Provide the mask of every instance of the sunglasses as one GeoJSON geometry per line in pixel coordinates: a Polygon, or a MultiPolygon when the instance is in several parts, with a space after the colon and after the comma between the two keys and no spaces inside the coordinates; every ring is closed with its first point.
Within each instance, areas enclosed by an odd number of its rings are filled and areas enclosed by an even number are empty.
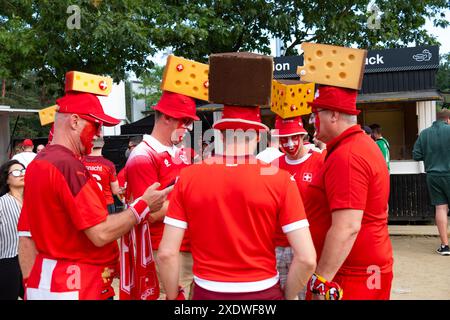
{"type": "Polygon", "coordinates": [[[25,175],[26,169],[20,169],[22,170],[16,169],[8,173],[9,174],[15,177],[19,177],[25,175]]]}

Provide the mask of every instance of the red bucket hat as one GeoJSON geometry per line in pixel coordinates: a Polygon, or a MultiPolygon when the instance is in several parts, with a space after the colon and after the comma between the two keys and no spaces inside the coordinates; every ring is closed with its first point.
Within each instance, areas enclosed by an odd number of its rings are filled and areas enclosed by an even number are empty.
{"type": "Polygon", "coordinates": [[[180,94],[167,91],[163,91],[160,99],[157,105],[153,106],[152,108],[166,115],[176,119],[189,118],[195,121],[200,119],[196,114],[196,107],[195,100],[191,97],[180,94]]]}
{"type": "Polygon", "coordinates": [[[300,116],[289,118],[284,119],[278,116],[276,118],[275,125],[275,129],[278,130],[278,133],[272,133],[273,136],[278,137],[286,137],[296,135],[306,135],[307,133],[303,126],[303,122],[301,117],[300,116]]]}
{"type": "Polygon", "coordinates": [[[259,107],[252,107],[230,106],[224,106],[222,119],[218,120],[213,124],[213,128],[220,130],[225,130],[229,129],[234,130],[240,129],[245,131],[250,129],[257,130],[264,130],[268,131],[270,129],[261,122],[260,110],[259,107]]]}
{"type": "Polygon", "coordinates": [[[78,114],[82,118],[94,122],[103,124],[105,126],[115,126],[121,121],[108,115],[104,114],[103,108],[97,96],[93,94],[87,93],[70,93],[56,100],[56,102],[59,107],[58,112],[61,113],[69,113],[78,114]]]}
{"type": "Polygon", "coordinates": [[[356,100],[358,92],[355,90],[345,88],[330,86],[321,86],[317,91],[316,96],[312,102],[307,103],[312,106],[314,112],[316,108],[320,108],[337,111],[348,114],[354,115],[358,115],[361,111],[356,109],[356,100]]]}
{"type": "Polygon", "coordinates": [[[24,146],[34,146],[34,145],[31,139],[25,139],[22,144],[24,146]]]}

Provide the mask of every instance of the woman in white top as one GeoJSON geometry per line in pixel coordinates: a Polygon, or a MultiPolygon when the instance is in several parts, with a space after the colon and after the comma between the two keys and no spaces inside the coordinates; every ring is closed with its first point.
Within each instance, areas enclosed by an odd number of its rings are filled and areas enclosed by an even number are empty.
{"type": "Polygon", "coordinates": [[[17,300],[18,296],[23,296],[22,277],[18,260],[18,238],[17,225],[22,206],[23,197],[25,166],[16,160],[11,160],[0,166],[0,300],[17,300]]]}

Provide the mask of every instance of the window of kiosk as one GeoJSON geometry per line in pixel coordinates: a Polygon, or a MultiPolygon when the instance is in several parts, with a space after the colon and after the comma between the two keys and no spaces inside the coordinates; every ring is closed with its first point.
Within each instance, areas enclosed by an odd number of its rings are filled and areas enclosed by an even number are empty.
{"type": "Polygon", "coordinates": [[[390,143],[390,160],[412,160],[412,149],[417,138],[418,132],[416,109],[416,102],[404,102],[402,103],[381,103],[358,105],[358,109],[363,110],[358,117],[358,123],[369,126],[375,123],[380,125],[382,130],[382,136],[390,143]]]}

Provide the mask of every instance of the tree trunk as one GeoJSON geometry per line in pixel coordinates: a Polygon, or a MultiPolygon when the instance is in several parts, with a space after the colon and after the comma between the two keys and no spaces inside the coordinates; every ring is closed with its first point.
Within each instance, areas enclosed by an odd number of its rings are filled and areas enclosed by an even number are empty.
{"type": "Polygon", "coordinates": [[[2,79],[2,98],[5,98],[6,92],[6,80],[4,79],[2,79]]]}

